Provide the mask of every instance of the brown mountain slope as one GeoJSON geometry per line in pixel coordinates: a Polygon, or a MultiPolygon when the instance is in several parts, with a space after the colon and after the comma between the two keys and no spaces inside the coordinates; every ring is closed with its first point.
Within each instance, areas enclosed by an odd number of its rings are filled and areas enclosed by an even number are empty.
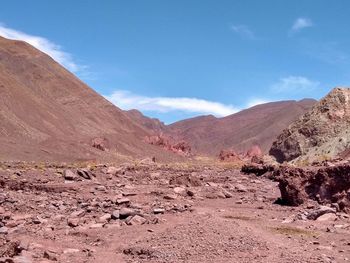
{"type": "Polygon", "coordinates": [[[350,143],[350,88],[335,88],[326,96],[316,104],[313,108],[292,124],[281,133],[273,144],[270,150],[270,154],[276,157],[279,162],[296,160],[305,161],[322,161],[326,159],[331,159],[339,155],[344,158],[349,157],[350,143]]]}
{"type": "Polygon", "coordinates": [[[125,111],[125,113],[133,120],[147,130],[152,133],[160,133],[164,131],[166,126],[165,125],[165,124],[158,119],[154,118],[151,118],[144,115],[139,111],[135,109],[125,111]]]}
{"type": "Polygon", "coordinates": [[[159,149],[142,142],[142,138],[148,135],[148,131],[136,123],[121,110],[113,105],[82,82],[76,77],[57,63],[50,57],[24,42],[10,40],[0,37],[0,160],[69,160],[109,158],[113,158],[121,154],[135,156],[162,155],[159,149]],[[91,147],[91,140],[97,137],[102,137],[108,139],[109,151],[104,152],[91,147]]]}
{"type": "Polygon", "coordinates": [[[244,152],[254,145],[259,145],[264,152],[267,152],[273,141],[281,131],[303,114],[315,103],[315,100],[307,99],[299,101],[286,101],[267,103],[253,107],[223,118],[216,118],[213,116],[202,116],[177,122],[166,127],[166,131],[169,133],[179,137],[190,143],[194,152],[206,155],[218,155],[220,150],[231,148],[238,152],[244,152]]]}

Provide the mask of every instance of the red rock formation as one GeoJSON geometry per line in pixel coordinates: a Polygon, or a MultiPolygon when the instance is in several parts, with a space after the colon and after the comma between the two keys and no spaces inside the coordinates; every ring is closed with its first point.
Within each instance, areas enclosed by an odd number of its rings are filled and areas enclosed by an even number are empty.
{"type": "Polygon", "coordinates": [[[230,162],[242,161],[242,160],[239,154],[237,154],[234,150],[230,149],[231,150],[221,150],[220,154],[219,155],[219,159],[222,161],[232,161],[230,162]]]}
{"type": "Polygon", "coordinates": [[[286,204],[296,206],[304,203],[307,199],[311,199],[323,204],[337,203],[340,209],[350,212],[350,162],[346,162],[333,163],[328,163],[322,166],[302,168],[290,167],[281,167],[273,172],[272,177],[273,179],[278,181],[282,200],[286,204]]]}
{"type": "Polygon", "coordinates": [[[92,140],[92,147],[94,147],[102,151],[104,151],[108,150],[109,146],[108,148],[108,140],[104,138],[97,137],[92,140]]]}
{"type": "Polygon", "coordinates": [[[149,144],[158,146],[163,148],[164,149],[183,156],[190,156],[191,154],[191,148],[188,143],[182,140],[178,141],[172,137],[161,134],[158,135],[148,136],[145,137],[145,141],[149,144]]]}

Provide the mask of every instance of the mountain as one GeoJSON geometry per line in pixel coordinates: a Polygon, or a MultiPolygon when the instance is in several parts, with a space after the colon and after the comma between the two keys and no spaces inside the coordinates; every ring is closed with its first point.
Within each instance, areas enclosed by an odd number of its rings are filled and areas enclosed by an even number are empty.
{"type": "Polygon", "coordinates": [[[164,131],[166,127],[165,124],[158,119],[154,118],[151,118],[144,115],[139,111],[135,109],[125,111],[125,113],[133,120],[147,130],[152,133],[160,133],[164,131]]]}
{"type": "Polygon", "coordinates": [[[274,142],[270,150],[270,154],[274,156],[278,162],[291,161],[321,161],[334,158],[338,156],[343,157],[348,157],[350,152],[350,88],[335,88],[326,96],[321,100],[309,111],[283,131],[274,142]]]}
{"type": "Polygon", "coordinates": [[[148,130],[140,125],[127,114],[109,102],[48,56],[25,42],[10,40],[0,37],[0,160],[78,160],[113,159],[124,155],[141,157],[150,156],[164,157],[164,152],[156,147],[143,142],[143,138],[149,134],[148,130]],[[96,142],[105,145],[96,147],[96,142]]]}
{"type": "Polygon", "coordinates": [[[311,108],[315,101],[311,99],[306,99],[299,101],[284,101],[268,103],[256,106],[222,118],[217,118],[211,115],[192,118],[174,123],[166,127],[166,132],[184,140],[188,142],[192,148],[193,152],[199,154],[217,156],[221,150],[225,149],[232,148],[237,152],[245,152],[253,146],[258,145],[266,153],[267,153],[276,137],[289,125],[299,117],[311,108]]]}

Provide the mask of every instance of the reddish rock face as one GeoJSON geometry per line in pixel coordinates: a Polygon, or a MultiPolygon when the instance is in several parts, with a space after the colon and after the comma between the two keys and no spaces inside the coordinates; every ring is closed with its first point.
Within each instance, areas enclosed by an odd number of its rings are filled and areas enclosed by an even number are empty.
{"type": "Polygon", "coordinates": [[[163,135],[164,134],[159,134],[161,135],[157,135],[149,136],[145,137],[145,141],[150,144],[158,146],[163,148],[164,149],[180,155],[186,156],[190,156],[191,154],[191,149],[190,145],[186,142],[182,140],[178,141],[172,137],[163,135]]]}
{"type": "Polygon", "coordinates": [[[230,150],[222,150],[219,155],[219,159],[222,161],[242,161],[241,157],[233,150],[232,149],[230,150]]]}
{"type": "Polygon", "coordinates": [[[350,212],[350,162],[346,162],[342,161],[334,164],[324,163],[323,166],[302,168],[290,167],[281,167],[275,170],[272,176],[272,178],[278,181],[282,200],[286,204],[296,206],[304,203],[307,199],[311,199],[323,204],[338,203],[340,209],[345,211],[350,212]]]}
{"type": "Polygon", "coordinates": [[[102,151],[104,151],[108,150],[108,140],[104,138],[94,138],[92,141],[92,147],[96,148],[102,151]]]}

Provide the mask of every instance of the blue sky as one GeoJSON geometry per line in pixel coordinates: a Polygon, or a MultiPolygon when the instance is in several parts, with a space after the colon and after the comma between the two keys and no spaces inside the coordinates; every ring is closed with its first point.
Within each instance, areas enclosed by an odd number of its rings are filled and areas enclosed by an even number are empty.
{"type": "Polygon", "coordinates": [[[332,2],[324,0],[293,1],[267,0],[263,1],[201,0],[184,0],[168,1],[164,0],[92,1],[87,0],[64,1],[43,1],[39,0],[25,1],[10,0],[1,2],[0,17],[0,36],[26,40],[50,55],[73,72],[94,89],[123,109],[138,108],[147,115],[159,118],[167,123],[181,119],[204,114],[223,116],[261,102],[309,97],[319,99],[335,86],[350,84],[350,36],[348,28],[350,24],[350,1],[341,0],[332,2]]]}

